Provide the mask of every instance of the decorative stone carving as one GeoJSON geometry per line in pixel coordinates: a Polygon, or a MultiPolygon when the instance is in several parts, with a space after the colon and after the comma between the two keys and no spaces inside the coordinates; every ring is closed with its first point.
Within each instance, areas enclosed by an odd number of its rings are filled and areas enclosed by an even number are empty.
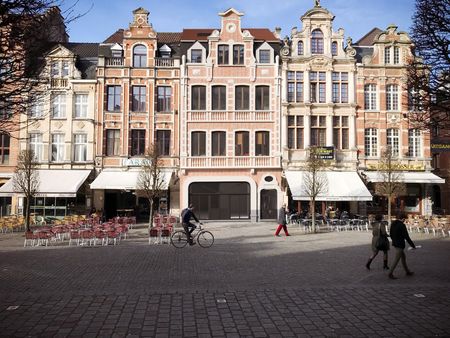
{"type": "Polygon", "coordinates": [[[192,70],[192,74],[195,76],[201,75],[200,74],[200,69],[196,68],[192,70]]]}
{"type": "Polygon", "coordinates": [[[219,37],[220,34],[218,30],[214,30],[211,34],[210,36],[213,37],[219,37]]]}
{"type": "Polygon", "coordinates": [[[289,56],[290,52],[290,48],[289,47],[285,45],[284,48],[283,46],[280,52],[281,55],[285,57],[288,56],[289,56]]]}
{"type": "Polygon", "coordinates": [[[56,129],[61,129],[63,127],[63,123],[60,121],[58,121],[55,125],[56,129]]]}
{"type": "Polygon", "coordinates": [[[252,37],[252,36],[248,30],[244,30],[243,33],[243,37],[248,38],[248,37],[252,37]]]}
{"type": "Polygon", "coordinates": [[[81,121],[80,120],[77,124],[77,126],[79,129],[83,129],[85,126],[85,124],[81,121]]]}

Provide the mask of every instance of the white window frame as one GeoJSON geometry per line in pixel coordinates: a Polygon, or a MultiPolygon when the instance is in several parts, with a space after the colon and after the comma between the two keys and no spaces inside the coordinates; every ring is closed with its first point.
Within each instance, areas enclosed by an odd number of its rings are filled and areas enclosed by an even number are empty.
{"type": "Polygon", "coordinates": [[[364,132],[364,153],[366,157],[377,157],[378,155],[378,136],[377,129],[375,128],[366,128],[364,132]]]}
{"type": "Polygon", "coordinates": [[[395,84],[388,84],[386,87],[386,110],[389,111],[399,111],[400,102],[399,101],[399,86],[395,84]]]}
{"type": "Polygon", "coordinates": [[[62,162],[64,161],[65,139],[64,141],[65,134],[55,133],[51,135],[51,162],[62,162]]]}
{"type": "Polygon", "coordinates": [[[421,157],[421,148],[422,150],[421,143],[421,133],[419,129],[409,129],[408,132],[408,153],[409,157],[421,157]]]}
{"type": "Polygon", "coordinates": [[[89,104],[88,103],[89,95],[86,93],[76,93],[75,96],[75,118],[87,118],[88,114],[88,108],[89,104]]]}
{"type": "Polygon", "coordinates": [[[35,158],[37,162],[41,162],[43,159],[43,135],[40,133],[30,133],[29,136],[29,148],[34,152],[35,158]]]}
{"type": "Polygon", "coordinates": [[[272,47],[266,42],[264,42],[256,51],[256,55],[257,63],[264,64],[270,64],[274,63],[274,51],[272,47]],[[260,51],[263,50],[268,50],[269,52],[269,62],[261,62],[260,57],[260,51]]]}
{"type": "Polygon", "coordinates": [[[400,136],[399,129],[397,128],[388,128],[386,132],[387,142],[387,146],[390,147],[392,156],[394,157],[398,157],[400,152],[400,136]]]}
{"type": "Polygon", "coordinates": [[[79,134],[74,134],[74,162],[86,162],[87,160],[87,134],[81,133],[79,134]]]}
{"type": "Polygon", "coordinates": [[[53,96],[52,101],[52,118],[66,118],[66,105],[67,97],[65,93],[58,93],[53,96]]]}
{"type": "Polygon", "coordinates": [[[30,118],[42,118],[44,114],[44,107],[43,100],[41,97],[37,97],[31,104],[30,111],[30,118]]]}
{"type": "Polygon", "coordinates": [[[365,110],[376,111],[377,109],[377,85],[375,84],[365,84],[364,89],[364,108],[365,110]]]}

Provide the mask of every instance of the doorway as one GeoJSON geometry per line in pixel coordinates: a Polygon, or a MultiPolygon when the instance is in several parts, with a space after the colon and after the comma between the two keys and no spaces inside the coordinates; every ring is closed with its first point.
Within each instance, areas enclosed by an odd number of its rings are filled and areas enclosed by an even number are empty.
{"type": "Polygon", "coordinates": [[[276,219],[277,217],[277,190],[273,189],[269,190],[261,190],[260,197],[260,218],[263,220],[272,219],[276,219]]]}

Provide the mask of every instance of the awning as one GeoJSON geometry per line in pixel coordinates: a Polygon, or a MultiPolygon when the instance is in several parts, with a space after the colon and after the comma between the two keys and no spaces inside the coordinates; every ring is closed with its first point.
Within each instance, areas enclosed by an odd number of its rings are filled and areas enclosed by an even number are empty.
{"type": "MultiPolygon", "coordinates": [[[[91,189],[114,190],[136,190],[138,183],[138,178],[141,171],[111,171],[105,170],[100,173],[95,180],[91,183],[90,187],[91,189]]],[[[162,188],[167,191],[171,177],[173,171],[166,170],[168,171],[161,171],[161,175],[163,180],[162,188]]]]}
{"type": "MultiPolygon", "coordinates": [[[[89,170],[58,170],[37,170],[40,184],[36,196],[45,197],[76,197],[77,191],[87,178],[91,171],[89,170]]],[[[22,194],[22,193],[14,190],[14,176],[0,188],[0,196],[11,196],[15,194],[22,194]]]]}
{"type": "MultiPolygon", "coordinates": [[[[430,172],[401,172],[401,175],[398,176],[398,180],[405,183],[420,183],[437,184],[441,184],[445,183],[445,180],[430,172]]],[[[369,182],[375,182],[375,183],[384,181],[383,177],[380,172],[376,171],[365,171],[364,173],[367,177],[369,182]]]]}
{"type": "MultiPolygon", "coordinates": [[[[372,201],[372,196],[356,172],[346,172],[324,171],[327,181],[328,186],[326,192],[318,194],[316,198],[317,201],[372,201]]],[[[309,173],[303,171],[285,171],[285,175],[294,200],[311,200],[307,193],[307,189],[304,184],[304,175],[309,173]]]]}

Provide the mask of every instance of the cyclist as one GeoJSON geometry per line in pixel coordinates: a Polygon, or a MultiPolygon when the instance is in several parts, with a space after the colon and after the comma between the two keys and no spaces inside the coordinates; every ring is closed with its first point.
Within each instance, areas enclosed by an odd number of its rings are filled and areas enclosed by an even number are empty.
{"type": "Polygon", "coordinates": [[[182,224],[187,236],[188,241],[191,246],[195,244],[192,239],[191,233],[195,230],[196,226],[196,225],[190,222],[191,218],[194,218],[195,221],[201,224],[200,222],[194,213],[194,208],[193,204],[190,204],[188,208],[184,209],[181,214],[182,220],[182,224]]]}

